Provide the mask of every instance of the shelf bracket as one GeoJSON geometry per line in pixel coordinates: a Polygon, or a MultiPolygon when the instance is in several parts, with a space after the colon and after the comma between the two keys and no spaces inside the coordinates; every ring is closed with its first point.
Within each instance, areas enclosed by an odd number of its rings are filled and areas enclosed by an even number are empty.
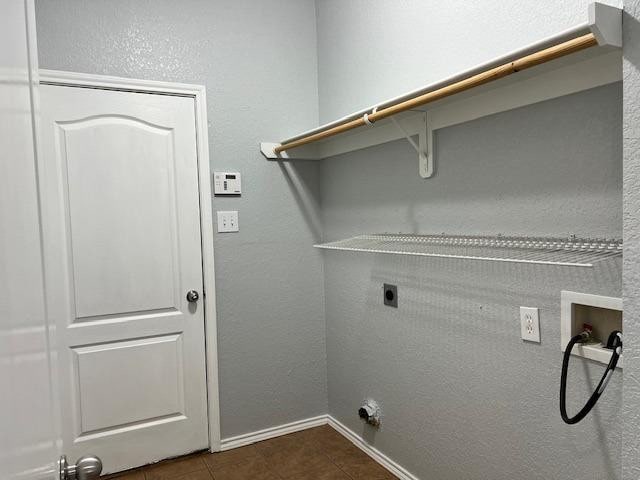
{"type": "Polygon", "coordinates": [[[419,173],[422,178],[431,178],[434,174],[434,168],[432,150],[433,141],[432,140],[432,133],[429,127],[428,116],[428,112],[422,112],[422,124],[417,133],[418,137],[418,143],[416,143],[411,134],[405,130],[399,122],[392,116],[390,118],[392,122],[418,154],[419,166],[419,173]]]}
{"type": "Polygon", "coordinates": [[[429,178],[435,174],[434,134],[433,124],[430,112],[428,110],[425,114],[425,136],[424,143],[425,141],[426,159],[423,170],[421,163],[420,168],[421,175],[425,178],[429,178]],[[425,175],[421,174],[424,170],[425,175]]]}

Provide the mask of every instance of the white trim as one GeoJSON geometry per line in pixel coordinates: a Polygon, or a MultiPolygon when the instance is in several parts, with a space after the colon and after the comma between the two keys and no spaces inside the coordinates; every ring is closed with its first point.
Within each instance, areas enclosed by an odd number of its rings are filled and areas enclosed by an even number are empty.
{"type": "Polygon", "coordinates": [[[221,451],[230,450],[273,438],[324,425],[328,423],[328,415],[319,416],[286,424],[228,438],[221,441],[221,451]]]}
{"type": "Polygon", "coordinates": [[[196,98],[205,92],[205,87],[201,85],[168,82],[136,79],[103,75],[44,69],[40,69],[40,84],[68,86],[89,88],[108,89],[146,93],[152,93],[168,95],[193,97],[196,98]]]}
{"type": "Polygon", "coordinates": [[[40,84],[87,88],[109,89],[123,91],[190,97],[194,99],[195,111],[199,185],[200,215],[202,249],[205,325],[208,414],[209,447],[212,452],[220,450],[219,380],[218,374],[217,323],[212,212],[206,93],[205,86],[196,85],[124,78],[118,77],[40,69],[39,74],[40,84]]]}
{"type": "Polygon", "coordinates": [[[196,129],[198,153],[199,182],[201,223],[201,231],[205,320],[205,328],[208,414],[210,451],[219,451],[221,439],[220,428],[218,352],[216,294],[214,256],[214,245],[210,165],[209,152],[206,90],[203,85],[194,96],[195,103],[196,129]]]}
{"type": "Polygon", "coordinates": [[[359,435],[331,416],[329,414],[328,419],[328,424],[374,460],[401,480],[419,480],[419,478],[413,474],[368,443],[359,435]]]}
{"type": "Polygon", "coordinates": [[[411,473],[403,467],[369,444],[359,435],[354,432],[330,415],[323,415],[286,424],[221,440],[221,451],[225,451],[245,446],[266,440],[327,424],[333,428],[383,467],[396,476],[401,480],[419,480],[419,478],[411,473]]]}

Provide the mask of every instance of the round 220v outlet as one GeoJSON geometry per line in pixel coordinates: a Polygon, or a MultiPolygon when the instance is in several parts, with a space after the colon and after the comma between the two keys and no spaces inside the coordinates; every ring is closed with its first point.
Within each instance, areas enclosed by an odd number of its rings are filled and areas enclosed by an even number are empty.
{"type": "Polygon", "coordinates": [[[390,306],[396,308],[398,307],[398,303],[397,286],[395,285],[385,283],[383,286],[383,297],[384,305],[390,306]]]}

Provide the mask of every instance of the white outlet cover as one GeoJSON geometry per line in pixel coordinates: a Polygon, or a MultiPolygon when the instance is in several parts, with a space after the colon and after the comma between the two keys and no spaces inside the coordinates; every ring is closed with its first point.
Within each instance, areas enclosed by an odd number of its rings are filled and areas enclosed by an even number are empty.
{"type": "Polygon", "coordinates": [[[217,211],[217,231],[220,233],[239,232],[238,217],[238,211],[217,211]]]}
{"type": "Polygon", "coordinates": [[[540,343],[539,311],[538,308],[530,307],[520,307],[521,334],[521,338],[526,341],[540,343]]]}

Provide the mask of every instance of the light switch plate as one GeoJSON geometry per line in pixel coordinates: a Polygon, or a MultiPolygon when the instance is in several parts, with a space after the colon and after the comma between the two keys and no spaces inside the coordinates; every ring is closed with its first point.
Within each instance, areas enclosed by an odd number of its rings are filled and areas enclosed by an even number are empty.
{"type": "Polygon", "coordinates": [[[239,231],[238,218],[238,211],[217,211],[217,231],[220,233],[237,232],[239,231]]]}
{"type": "Polygon", "coordinates": [[[520,307],[521,333],[521,339],[532,342],[540,343],[539,313],[538,308],[528,307],[520,307]]]}

